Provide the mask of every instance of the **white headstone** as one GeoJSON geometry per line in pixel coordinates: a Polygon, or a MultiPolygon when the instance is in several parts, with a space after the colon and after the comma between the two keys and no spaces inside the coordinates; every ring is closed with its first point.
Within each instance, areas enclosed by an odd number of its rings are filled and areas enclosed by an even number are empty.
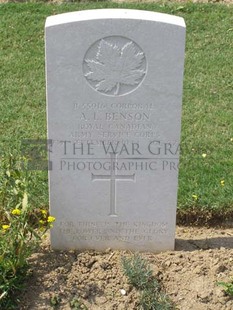
{"type": "Polygon", "coordinates": [[[46,53],[48,136],[53,142],[50,158],[52,169],[49,174],[50,186],[50,209],[56,220],[51,236],[52,247],[56,249],[90,249],[103,250],[107,248],[154,252],[174,249],[177,195],[179,148],[181,117],[182,89],[185,39],[185,24],[182,18],[164,14],[144,11],[117,9],[105,9],[69,13],[48,17],[46,23],[46,53]]]}

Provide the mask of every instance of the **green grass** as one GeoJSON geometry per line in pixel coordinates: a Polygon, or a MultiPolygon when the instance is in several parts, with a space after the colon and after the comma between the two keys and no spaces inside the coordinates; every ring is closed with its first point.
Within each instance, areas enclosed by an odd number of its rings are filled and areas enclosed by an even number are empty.
{"type": "MultiPolygon", "coordinates": [[[[31,3],[16,4],[12,3],[0,5],[0,37],[1,41],[0,54],[0,111],[1,119],[0,130],[1,134],[0,145],[1,151],[14,150],[19,153],[22,139],[29,139],[46,138],[46,111],[45,88],[44,59],[44,24],[47,16],[64,12],[79,10],[99,8],[130,8],[156,11],[178,15],[184,17],[187,26],[185,71],[182,124],[182,148],[180,167],[178,205],[180,214],[197,213],[206,215],[211,213],[225,216],[233,211],[232,195],[233,181],[233,123],[233,110],[232,106],[233,88],[232,78],[233,66],[233,6],[228,6],[213,4],[142,4],[119,4],[107,2],[93,2],[91,3],[69,3],[65,4],[31,3]],[[220,185],[221,180],[226,181],[224,186],[220,185]],[[206,158],[201,157],[203,153],[207,154],[206,158]],[[193,199],[192,195],[197,195],[197,199],[193,199]]],[[[38,176],[38,180],[35,192],[40,198],[42,203],[48,204],[47,189],[47,172],[40,172],[38,176]]]]}

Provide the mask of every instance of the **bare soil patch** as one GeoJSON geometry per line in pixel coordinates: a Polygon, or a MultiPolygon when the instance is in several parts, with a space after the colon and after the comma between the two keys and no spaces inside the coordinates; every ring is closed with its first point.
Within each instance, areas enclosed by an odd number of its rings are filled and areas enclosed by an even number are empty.
{"type": "MultiPolygon", "coordinates": [[[[48,238],[43,243],[39,251],[30,258],[31,273],[28,279],[25,290],[19,297],[20,301],[20,309],[54,309],[50,301],[57,301],[56,309],[72,309],[70,302],[78,299],[80,303],[85,305],[87,309],[95,310],[126,309],[139,309],[138,302],[139,293],[128,282],[122,271],[121,257],[131,255],[128,251],[114,251],[109,249],[102,253],[94,251],[79,252],[75,251],[63,252],[50,250],[48,238]],[[127,294],[122,294],[122,288],[127,294]]],[[[233,276],[233,228],[217,228],[177,227],[176,242],[176,251],[155,254],[151,253],[141,253],[142,257],[147,260],[155,275],[161,282],[166,292],[177,305],[177,309],[186,310],[192,309],[205,310],[233,310],[233,299],[226,295],[221,287],[217,286],[217,281],[229,281],[233,276]]],[[[75,309],[85,309],[81,307],[75,309]]]]}

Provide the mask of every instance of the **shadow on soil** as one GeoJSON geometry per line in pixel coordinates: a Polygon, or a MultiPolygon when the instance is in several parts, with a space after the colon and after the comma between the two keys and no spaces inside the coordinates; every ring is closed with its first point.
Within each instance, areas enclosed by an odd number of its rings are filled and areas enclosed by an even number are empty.
{"type": "Polygon", "coordinates": [[[177,238],[175,244],[175,250],[178,251],[193,251],[203,249],[201,250],[217,249],[222,247],[226,249],[233,249],[233,237],[231,236],[227,237],[223,236],[225,237],[216,237],[201,239],[181,239],[177,238]]]}

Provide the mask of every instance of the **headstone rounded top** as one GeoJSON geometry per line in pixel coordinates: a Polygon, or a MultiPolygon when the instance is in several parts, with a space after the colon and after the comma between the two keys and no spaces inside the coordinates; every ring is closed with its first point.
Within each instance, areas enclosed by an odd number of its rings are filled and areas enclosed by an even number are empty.
{"type": "Polygon", "coordinates": [[[141,10],[121,9],[95,9],[91,10],[86,10],[67,13],[60,14],[47,17],[45,27],[50,27],[62,24],[71,23],[78,21],[83,21],[99,19],[136,19],[141,20],[154,21],[171,24],[183,27],[185,27],[185,23],[183,18],[176,16],[167,14],[148,11],[141,10]]]}

